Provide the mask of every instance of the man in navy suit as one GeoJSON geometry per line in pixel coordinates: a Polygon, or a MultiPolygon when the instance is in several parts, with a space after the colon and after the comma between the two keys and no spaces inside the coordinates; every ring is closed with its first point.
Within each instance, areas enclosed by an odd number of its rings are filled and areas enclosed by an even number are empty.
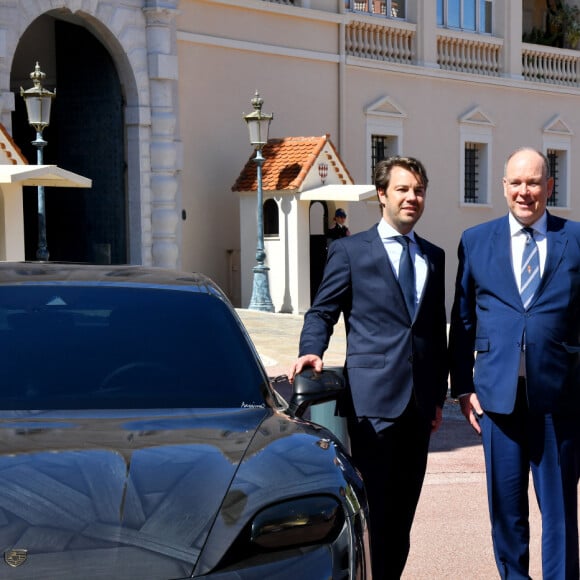
{"type": "Polygon", "coordinates": [[[335,324],[343,313],[347,337],[347,349],[344,373],[349,387],[349,399],[341,402],[339,412],[347,418],[352,457],[364,479],[369,502],[373,578],[379,580],[400,578],[408,556],[410,531],[425,473],[430,433],[440,426],[448,376],[444,279],[444,251],[415,234],[413,228],[423,213],[428,182],[426,171],[420,161],[409,157],[393,157],[376,164],[375,181],[383,219],[367,231],[339,239],[331,244],[322,282],[312,306],[306,314],[300,340],[299,357],[288,373],[290,380],[306,366],[322,371],[322,360],[335,324]]]}
{"type": "Polygon", "coordinates": [[[464,231],[459,247],[459,262],[450,338],[452,395],[459,397],[462,411],[475,430],[482,435],[487,477],[488,498],[495,558],[502,579],[529,579],[528,481],[530,469],[542,517],[542,563],[544,579],[579,579],[577,497],[580,463],[580,423],[578,416],[580,397],[580,224],[553,216],[545,210],[553,188],[548,161],[542,153],[530,148],[522,148],[511,154],[505,165],[503,187],[509,210],[508,215],[464,231]]]}

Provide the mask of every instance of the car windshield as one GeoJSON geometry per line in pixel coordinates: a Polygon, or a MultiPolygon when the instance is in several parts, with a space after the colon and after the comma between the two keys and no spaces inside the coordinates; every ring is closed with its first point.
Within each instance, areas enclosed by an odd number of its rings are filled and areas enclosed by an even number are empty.
{"type": "Polygon", "coordinates": [[[201,292],[142,287],[51,285],[0,286],[0,367],[2,371],[2,387],[0,391],[0,409],[91,409],[264,407],[264,374],[250,345],[228,305],[215,296],[201,292]]]}

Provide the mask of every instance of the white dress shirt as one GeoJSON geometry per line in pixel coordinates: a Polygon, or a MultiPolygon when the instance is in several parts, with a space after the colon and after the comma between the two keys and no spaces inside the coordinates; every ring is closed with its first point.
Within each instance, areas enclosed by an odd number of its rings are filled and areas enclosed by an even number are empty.
{"type": "MultiPolygon", "coordinates": [[[[395,274],[398,280],[400,260],[403,250],[403,246],[394,237],[402,235],[382,218],[378,226],[378,231],[392,266],[395,274]]],[[[425,259],[421,253],[413,231],[405,235],[407,235],[410,240],[409,248],[415,271],[415,304],[417,305],[422,295],[425,285],[427,274],[427,264],[425,259]]]]}

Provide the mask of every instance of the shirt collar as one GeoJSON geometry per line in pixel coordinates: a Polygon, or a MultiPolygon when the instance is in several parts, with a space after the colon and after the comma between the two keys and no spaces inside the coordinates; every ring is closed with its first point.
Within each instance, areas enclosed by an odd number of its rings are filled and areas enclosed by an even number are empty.
{"type": "MultiPolygon", "coordinates": [[[[403,234],[399,232],[383,219],[382,218],[378,225],[378,231],[379,235],[382,240],[390,240],[403,234]]],[[[415,235],[412,229],[408,234],[406,234],[413,243],[416,243],[415,235]]]]}
{"type": "MultiPolygon", "coordinates": [[[[534,231],[542,235],[542,236],[546,236],[547,232],[547,212],[544,212],[542,216],[534,223],[526,227],[531,227],[534,231]]],[[[510,212],[508,215],[510,231],[510,234],[512,237],[521,233],[524,226],[519,222],[516,219],[510,212]]]]}

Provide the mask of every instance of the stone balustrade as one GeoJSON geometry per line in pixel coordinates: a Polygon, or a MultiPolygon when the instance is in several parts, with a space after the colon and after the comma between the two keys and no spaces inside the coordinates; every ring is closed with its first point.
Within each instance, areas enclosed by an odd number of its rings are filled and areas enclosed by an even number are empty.
{"type": "Polygon", "coordinates": [[[367,19],[351,20],[346,26],[346,38],[345,46],[346,54],[358,57],[399,63],[412,64],[414,59],[414,48],[415,26],[408,23],[393,20],[371,21],[367,19]]]}
{"type": "Polygon", "coordinates": [[[491,36],[461,33],[440,28],[437,38],[437,55],[438,63],[441,69],[491,76],[498,76],[502,73],[501,54],[503,46],[502,40],[491,36]]]}
{"type": "Polygon", "coordinates": [[[562,49],[532,44],[522,44],[522,75],[525,80],[576,87],[580,86],[580,52],[575,50],[562,49]]]}
{"type": "MultiPolygon", "coordinates": [[[[438,28],[436,35],[436,56],[437,64],[441,70],[496,77],[504,76],[523,79],[527,81],[574,87],[580,87],[580,51],[521,43],[521,74],[518,65],[515,70],[504,69],[505,62],[510,60],[504,53],[504,39],[488,35],[443,28],[438,28]]],[[[385,1],[375,0],[346,3],[345,22],[345,55],[366,59],[412,65],[418,64],[417,47],[417,25],[403,20],[385,17],[385,1]]],[[[269,2],[294,6],[300,3],[293,0],[263,0],[269,2]]]]}

